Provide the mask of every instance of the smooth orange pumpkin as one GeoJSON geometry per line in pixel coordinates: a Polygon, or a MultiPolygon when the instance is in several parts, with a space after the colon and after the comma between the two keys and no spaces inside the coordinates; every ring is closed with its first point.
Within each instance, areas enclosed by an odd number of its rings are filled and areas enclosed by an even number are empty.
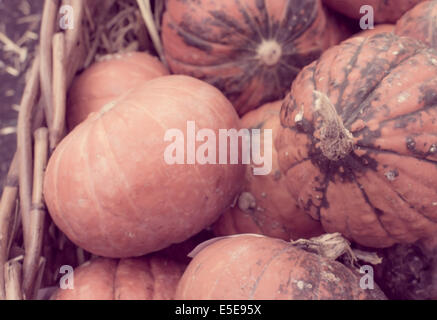
{"type": "Polygon", "coordinates": [[[119,54],[107,55],[100,61],[93,64],[77,77],[74,81],[68,95],[67,112],[67,125],[70,130],[87,118],[90,113],[99,111],[104,105],[112,101],[136,86],[150,80],[161,76],[168,75],[168,71],[164,65],[155,57],[145,52],[130,52],[119,54]]]}
{"type": "Polygon", "coordinates": [[[190,300],[246,300],[251,299],[274,300],[298,300],[357,299],[385,299],[384,294],[375,286],[373,290],[361,289],[360,284],[361,275],[342,264],[302,250],[295,247],[289,242],[257,235],[239,235],[224,238],[212,243],[201,250],[194,258],[185,271],[177,287],[175,299],[190,300]]]}
{"type": "Polygon", "coordinates": [[[241,187],[245,169],[243,165],[211,164],[168,164],[164,154],[175,141],[163,141],[169,129],[180,130],[183,139],[184,155],[183,159],[187,162],[187,121],[195,121],[196,129],[209,128],[218,136],[219,129],[239,129],[239,119],[232,105],[217,89],[202,81],[186,76],[165,76],[150,81],[138,87],[122,98],[91,116],[71,132],[58,146],[49,161],[44,182],[44,194],[48,209],[56,225],[77,245],[94,254],[107,257],[125,257],[140,256],[183,241],[210,225],[232,204],[241,187]]]}
{"type": "Polygon", "coordinates": [[[190,75],[208,82],[220,89],[231,101],[240,115],[265,103],[275,101],[283,98],[293,79],[302,68],[319,57],[324,50],[348,37],[347,29],[339,27],[336,20],[324,10],[320,0],[273,0],[259,1],[253,0],[191,1],[169,0],[162,24],[162,39],[166,58],[173,73],[190,75]]]}
{"type": "Polygon", "coordinates": [[[424,0],[323,0],[325,4],[337,11],[349,17],[356,19],[361,18],[364,14],[360,12],[362,6],[368,5],[373,7],[374,19],[376,23],[394,23],[406,12],[424,0]]]}
{"type": "Polygon", "coordinates": [[[325,52],[319,60],[304,69],[293,84],[289,95],[282,106],[281,115],[282,130],[276,142],[281,170],[287,178],[290,194],[307,213],[320,221],[327,233],[340,232],[346,237],[368,247],[388,247],[396,243],[412,243],[420,239],[429,237],[437,233],[437,54],[432,50],[424,47],[418,41],[388,33],[384,33],[368,38],[355,37],[325,52]]]}
{"type": "Polygon", "coordinates": [[[428,46],[437,49],[437,40],[435,35],[437,24],[436,26],[437,12],[437,1],[426,1],[419,4],[404,15],[396,24],[395,33],[400,36],[407,36],[419,40],[428,46]]]}
{"type": "Polygon", "coordinates": [[[324,233],[320,222],[310,217],[291,200],[287,190],[286,181],[280,170],[275,147],[273,143],[280,128],[280,120],[279,116],[282,101],[278,101],[263,106],[246,114],[241,120],[241,128],[260,129],[260,151],[267,147],[272,149],[272,169],[270,175],[254,175],[253,170],[254,164],[246,167],[245,185],[235,206],[222,215],[214,226],[214,231],[217,236],[245,233],[257,233],[286,240],[312,237],[324,233]],[[273,139],[270,143],[264,144],[264,130],[272,130],[273,139]]]}
{"type": "Polygon", "coordinates": [[[53,295],[51,299],[56,300],[170,300],[174,299],[176,288],[186,266],[169,258],[156,255],[151,255],[145,257],[130,259],[123,259],[119,260],[106,258],[99,258],[86,262],[74,270],[72,280],[73,289],[64,289],[58,288],[53,295]]]}

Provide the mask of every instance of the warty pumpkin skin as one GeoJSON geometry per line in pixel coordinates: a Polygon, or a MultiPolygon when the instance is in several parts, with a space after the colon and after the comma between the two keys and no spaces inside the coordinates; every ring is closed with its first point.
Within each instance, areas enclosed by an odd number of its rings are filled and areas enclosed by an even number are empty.
{"type": "Polygon", "coordinates": [[[355,36],[360,37],[369,37],[382,33],[386,32],[390,33],[394,32],[395,26],[394,24],[382,24],[381,25],[377,25],[374,29],[370,29],[362,31],[355,35],[355,36]]]}
{"type": "Polygon", "coordinates": [[[249,235],[245,234],[221,239],[202,249],[194,258],[185,271],[178,285],[175,297],[176,300],[276,300],[346,300],[385,299],[384,295],[376,285],[373,290],[364,290],[360,288],[360,275],[338,262],[330,260],[295,247],[289,242],[257,235],[249,235]]]}
{"type": "Polygon", "coordinates": [[[364,14],[360,13],[360,8],[365,5],[369,5],[373,7],[374,17],[374,21],[377,23],[394,23],[406,12],[424,0],[323,0],[326,5],[339,12],[351,18],[360,19],[364,14]]]}
{"type": "Polygon", "coordinates": [[[171,142],[165,142],[164,138],[168,129],[180,129],[185,137],[184,148],[187,144],[187,121],[195,121],[196,129],[205,128],[211,129],[218,136],[218,129],[239,129],[239,118],[230,102],[215,88],[204,82],[187,76],[165,76],[147,82],[113,104],[94,114],[74,129],[58,146],[49,161],[44,180],[44,195],[48,209],[55,223],[75,244],[96,255],[114,258],[140,256],[183,241],[210,225],[232,204],[241,187],[245,169],[243,165],[211,164],[201,165],[167,164],[164,155],[171,142]]]}
{"type": "Polygon", "coordinates": [[[290,194],[307,213],[320,220],[326,232],[340,232],[346,237],[368,247],[387,247],[397,243],[412,243],[435,234],[437,230],[437,54],[413,39],[385,33],[368,38],[353,38],[325,52],[323,56],[300,73],[281,109],[281,123],[283,127],[276,142],[281,170],[286,175],[290,194]]]}
{"type": "Polygon", "coordinates": [[[437,49],[437,37],[435,34],[437,26],[436,22],[437,16],[437,1],[426,1],[419,4],[400,18],[396,24],[394,33],[400,36],[407,36],[419,40],[428,46],[437,49]]]}
{"type": "Polygon", "coordinates": [[[170,300],[174,299],[176,288],[186,266],[180,263],[158,255],[151,255],[145,257],[119,260],[106,258],[97,258],[90,261],[86,262],[74,270],[73,277],[74,289],[57,289],[51,298],[53,300],[170,300]]]}
{"type": "Polygon", "coordinates": [[[162,23],[162,37],[164,50],[169,66],[173,73],[190,75],[208,82],[220,89],[230,100],[240,115],[267,102],[275,101],[284,97],[286,91],[301,68],[318,58],[324,50],[348,37],[346,29],[338,26],[334,18],[326,13],[319,0],[267,0],[263,1],[251,0],[225,0],[219,1],[197,0],[168,0],[162,23]]]}
{"type": "Polygon", "coordinates": [[[67,125],[70,130],[87,118],[90,113],[99,111],[104,105],[110,102],[134,87],[147,81],[161,76],[168,75],[168,71],[164,65],[156,58],[145,52],[130,52],[128,53],[107,55],[100,61],[93,64],[82,73],[74,80],[68,96],[67,111],[67,125]]]}
{"type": "Polygon", "coordinates": [[[237,203],[219,218],[213,228],[216,235],[221,236],[245,233],[255,233],[286,240],[313,237],[324,233],[320,222],[309,216],[292,201],[287,190],[286,181],[280,170],[277,157],[277,153],[273,143],[280,128],[280,120],[279,116],[282,100],[273,103],[269,103],[246,114],[241,121],[241,128],[256,129],[261,129],[260,150],[264,150],[264,130],[271,129],[273,136],[272,143],[267,147],[272,149],[272,172],[268,175],[253,175],[253,164],[246,167],[245,185],[237,203]]]}

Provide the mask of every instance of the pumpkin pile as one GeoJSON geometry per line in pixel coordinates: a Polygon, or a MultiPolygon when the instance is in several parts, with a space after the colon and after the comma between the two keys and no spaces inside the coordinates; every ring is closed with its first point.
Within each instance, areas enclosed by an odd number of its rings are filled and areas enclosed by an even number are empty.
{"type": "MultiPolygon", "coordinates": [[[[161,61],[150,53],[140,52],[121,53],[104,57],[76,76],[68,92],[67,111],[68,133],[51,155],[44,178],[44,198],[52,220],[68,239],[95,257],[74,270],[74,290],[57,289],[52,299],[371,299],[404,298],[396,289],[405,287],[390,283],[391,261],[401,261],[399,246],[421,245],[421,258],[429,264],[436,263],[437,201],[437,55],[433,25],[437,10],[437,1],[223,0],[167,0],[160,27],[161,61]],[[374,7],[376,29],[356,33],[363,4],[374,7]],[[360,267],[370,265],[381,270],[372,289],[364,286],[360,267]],[[187,260],[176,258],[176,251],[187,253],[200,243],[187,260]],[[248,154],[234,152],[249,146],[248,154]],[[261,151],[257,158],[253,150],[256,145],[261,151]],[[263,165],[269,172],[256,174],[263,165]]],[[[434,289],[421,293],[420,298],[436,298],[434,289]]],[[[418,281],[433,279],[431,266],[418,281]]]]}

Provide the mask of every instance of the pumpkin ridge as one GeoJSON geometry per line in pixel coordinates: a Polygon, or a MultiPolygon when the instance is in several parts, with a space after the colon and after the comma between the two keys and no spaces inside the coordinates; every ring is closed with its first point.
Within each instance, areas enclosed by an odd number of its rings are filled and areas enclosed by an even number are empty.
{"type": "MultiPolygon", "coordinates": [[[[287,6],[284,12],[285,15],[283,19],[280,20],[281,24],[278,29],[276,34],[275,34],[274,38],[284,45],[294,41],[309,29],[315,22],[321,8],[318,7],[323,5],[320,2],[317,6],[317,1],[311,1],[310,5],[314,9],[311,13],[310,17],[306,23],[302,26],[300,31],[295,33],[297,35],[292,34],[295,32],[291,32],[289,36],[282,39],[280,33],[281,31],[284,32],[284,29],[289,29],[284,25],[289,21],[294,20],[290,16],[291,13],[294,12],[294,9],[291,9],[293,3],[297,7],[295,2],[298,2],[300,4],[304,3],[304,1],[296,1],[290,0],[287,2],[287,6]]],[[[296,25],[297,24],[293,24],[290,29],[295,31],[296,25]]],[[[304,10],[304,7],[300,7],[301,10],[304,10]]],[[[295,23],[299,22],[297,18],[295,23]]]]}
{"type": "Polygon", "coordinates": [[[363,145],[362,143],[358,142],[357,141],[356,145],[361,148],[370,150],[371,151],[375,153],[387,153],[402,157],[414,157],[415,159],[435,165],[437,165],[437,161],[435,160],[424,158],[420,158],[416,156],[419,155],[414,153],[408,154],[401,154],[403,153],[392,151],[394,150],[381,149],[374,146],[368,145],[363,145]]]}
{"type": "MultiPolygon", "coordinates": [[[[324,175],[324,177],[323,184],[320,183],[320,188],[316,190],[322,193],[322,195],[320,201],[320,205],[313,205],[316,209],[316,214],[318,218],[317,221],[322,221],[322,217],[321,212],[322,208],[329,208],[329,203],[326,196],[332,177],[332,173],[329,169],[324,175]]],[[[317,179],[315,181],[318,183],[317,179]]]]}
{"type": "Polygon", "coordinates": [[[262,30],[256,20],[251,14],[250,9],[248,8],[238,0],[233,0],[236,4],[246,23],[251,27],[253,31],[256,31],[254,33],[258,34],[259,38],[258,40],[261,41],[267,37],[263,34],[262,30]]]}
{"type": "MultiPolygon", "coordinates": [[[[226,268],[223,268],[221,272],[218,274],[214,283],[211,287],[210,290],[206,296],[202,298],[211,300],[211,295],[215,288],[218,284],[220,280],[226,272],[229,272],[229,269],[231,265],[231,263],[230,263],[226,265],[226,268]]],[[[230,262],[232,262],[238,257],[235,257],[235,253],[233,253],[230,262]]],[[[227,243],[226,242],[228,241],[222,241],[224,242],[221,247],[226,247],[227,243]]],[[[200,264],[197,268],[197,271],[200,267],[200,264]]],[[[207,247],[203,249],[201,250],[203,250],[207,248],[207,247]]],[[[247,251],[247,248],[244,249],[247,251]]],[[[211,244],[214,245],[214,244],[215,243],[211,244]]],[[[231,239],[233,238],[228,238],[231,239]]]]}
{"type": "MultiPolygon", "coordinates": [[[[282,65],[294,73],[294,75],[297,75],[300,71],[301,70],[289,64],[281,59],[278,63],[282,65]]],[[[279,67],[278,69],[277,67],[276,74],[278,74],[280,70],[279,71],[279,67]]]]}
{"type": "MultiPolygon", "coordinates": [[[[377,179],[385,184],[404,202],[405,202],[408,207],[414,209],[414,211],[424,218],[430,222],[435,223],[437,223],[437,219],[435,220],[432,218],[423,213],[421,208],[419,207],[417,208],[410,203],[405,197],[396,190],[394,189],[392,185],[388,183],[387,179],[381,178],[380,174],[376,174],[377,179]]],[[[409,223],[409,221],[403,219],[401,214],[400,216],[399,214],[399,218],[407,223],[409,223]]]]}
{"type": "MultiPolygon", "coordinates": [[[[229,60],[225,62],[221,63],[205,65],[195,65],[191,63],[186,62],[173,57],[168,57],[168,60],[171,60],[184,65],[199,69],[217,68],[224,67],[241,66],[241,63],[238,62],[238,59],[233,60],[229,60]]],[[[216,78],[220,78],[222,76],[216,76],[216,78]]],[[[231,77],[231,76],[232,75],[228,76],[231,77]]]]}
{"type": "Polygon", "coordinates": [[[372,210],[378,222],[382,229],[386,234],[389,237],[394,240],[396,240],[396,236],[395,238],[387,229],[383,223],[381,219],[381,215],[385,214],[384,213],[383,211],[375,207],[370,200],[370,199],[367,193],[362,185],[358,181],[354,173],[354,181],[357,186],[362,194],[365,201],[372,210]]]}
{"type": "Polygon", "coordinates": [[[265,23],[267,26],[267,37],[270,39],[272,37],[272,33],[270,17],[270,12],[268,11],[267,0],[263,0],[261,1],[256,1],[256,5],[260,13],[264,15],[265,23]]]}
{"type": "Polygon", "coordinates": [[[367,92],[362,101],[358,104],[359,106],[354,109],[352,113],[347,117],[345,113],[345,119],[344,123],[348,128],[356,121],[358,116],[367,108],[371,105],[365,103],[370,102],[366,100],[373,98],[373,95],[378,88],[382,85],[384,79],[386,79],[394,69],[400,67],[410,59],[414,57],[423,51],[419,49],[413,53],[413,54],[402,59],[398,62],[392,63],[382,78],[378,81],[377,85],[372,88],[367,92]]]}
{"type": "Polygon", "coordinates": [[[309,158],[305,158],[295,162],[289,167],[287,167],[286,171],[287,171],[294,168],[299,165],[305,163],[303,162],[310,161],[311,159],[311,157],[307,157],[309,158]]]}
{"type": "MultiPolygon", "coordinates": [[[[67,147],[72,138],[67,137],[63,140],[63,144],[59,145],[55,150],[58,154],[58,155],[55,161],[55,167],[54,172],[52,176],[54,186],[54,190],[58,190],[59,176],[59,169],[61,161],[63,158],[63,154],[69,149],[67,147]]],[[[62,215],[57,215],[56,218],[60,220],[73,235],[77,235],[74,229],[66,218],[62,215]]],[[[56,212],[63,212],[63,210],[60,210],[61,207],[59,199],[59,193],[56,192],[51,194],[55,197],[54,201],[53,201],[56,207],[56,212]]],[[[79,131],[81,130],[76,130],[76,135],[79,131]]],[[[75,132],[70,135],[75,135],[75,132]]]]}
{"type": "MultiPolygon", "coordinates": [[[[125,172],[123,172],[122,167],[119,162],[115,155],[115,153],[113,149],[107,134],[107,129],[102,118],[101,125],[102,129],[105,143],[102,141],[101,145],[109,152],[104,154],[110,154],[116,168],[115,172],[119,172],[119,175],[113,175],[113,179],[117,176],[126,187],[126,189],[123,187],[121,192],[124,194],[124,199],[126,199],[129,206],[135,214],[135,217],[140,221],[141,214],[137,207],[135,206],[134,202],[131,197],[131,192],[126,191],[131,189],[131,185],[128,184],[125,172]]],[[[125,123],[126,122],[123,116],[118,118],[122,119],[125,123]]],[[[120,114],[116,109],[112,112],[120,114]]]]}
{"type": "MultiPolygon", "coordinates": [[[[205,12],[211,16],[214,20],[215,21],[221,23],[221,25],[225,27],[226,28],[230,28],[238,32],[235,33],[238,35],[255,46],[258,45],[256,41],[250,38],[250,35],[248,35],[244,33],[244,29],[240,28],[238,25],[233,23],[232,19],[228,19],[228,18],[223,12],[214,10],[211,10],[207,11],[203,11],[205,12]]],[[[256,50],[252,49],[251,50],[255,52],[255,51],[256,50]]]]}
{"type": "Polygon", "coordinates": [[[287,252],[288,251],[292,251],[289,245],[287,245],[287,246],[280,250],[275,254],[271,256],[269,260],[265,263],[263,268],[261,272],[258,276],[249,295],[248,299],[251,300],[252,300],[255,294],[258,287],[259,282],[270,265],[274,260],[274,259],[287,252]]]}
{"type": "MultiPolygon", "coordinates": [[[[366,42],[367,42],[367,38],[364,38],[362,42],[359,47],[357,47],[356,51],[352,56],[347,66],[351,66],[343,73],[345,73],[344,80],[341,84],[340,87],[339,96],[335,104],[335,108],[337,112],[345,121],[345,125],[347,125],[347,119],[344,119],[344,110],[340,109],[343,102],[344,97],[344,93],[350,82],[348,78],[351,72],[354,68],[355,67],[358,60],[358,58],[362,51],[366,42]]],[[[313,76],[314,84],[314,88],[317,90],[316,82],[314,77],[313,76]]],[[[314,76],[317,72],[317,69],[314,70],[314,76]]]]}
{"type": "MultiPolygon", "coordinates": [[[[96,187],[93,179],[87,179],[88,184],[86,188],[89,197],[93,199],[94,203],[96,204],[95,208],[99,220],[103,220],[102,217],[105,218],[105,214],[100,197],[96,197],[96,187]]],[[[92,177],[91,173],[96,171],[91,170],[90,163],[90,154],[89,150],[82,150],[86,144],[86,142],[91,134],[92,130],[91,126],[87,133],[83,135],[83,140],[80,148],[82,152],[85,156],[85,163],[84,167],[86,172],[88,173],[88,177],[92,177]]],[[[101,223],[97,223],[97,228],[100,233],[101,238],[104,242],[108,244],[113,244],[109,236],[105,231],[101,223]]],[[[97,121],[101,122],[101,117],[97,121]]],[[[92,146],[89,143],[88,146],[92,146]]]]}
{"type": "Polygon", "coordinates": [[[152,116],[152,114],[147,108],[142,106],[140,107],[132,102],[131,100],[126,100],[124,101],[123,102],[123,106],[129,105],[135,109],[143,111],[145,113],[160,126],[163,129],[164,133],[167,129],[159,120],[152,116]]]}
{"type": "Polygon", "coordinates": [[[425,105],[421,108],[407,113],[392,117],[393,118],[388,118],[379,122],[382,124],[384,124],[392,121],[401,120],[408,117],[412,115],[415,115],[422,112],[425,112],[430,109],[437,108],[437,104],[433,103],[434,104],[425,105]]]}
{"type": "MultiPolygon", "coordinates": [[[[225,47],[228,47],[229,45],[225,43],[211,40],[203,37],[198,34],[194,34],[191,30],[183,27],[187,24],[183,23],[179,25],[175,23],[170,21],[169,23],[170,27],[176,29],[178,33],[178,35],[182,37],[187,44],[195,47],[203,51],[208,52],[212,51],[211,45],[217,45],[225,47]]],[[[168,19],[172,19],[170,15],[168,19]]]]}

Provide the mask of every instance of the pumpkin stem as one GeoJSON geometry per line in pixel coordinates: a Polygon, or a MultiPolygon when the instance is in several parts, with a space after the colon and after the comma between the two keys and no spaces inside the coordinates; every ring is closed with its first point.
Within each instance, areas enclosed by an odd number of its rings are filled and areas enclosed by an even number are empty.
{"type": "Polygon", "coordinates": [[[338,114],[335,108],[329,99],[324,93],[317,91],[313,91],[315,96],[315,110],[320,115],[322,123],[320,130],[320,148],[324,156],[330,160],[335,161],[341,160],[351,152],[354,147],[354,140],[353,136],[348,129],[346,129],[341,118],[338,114]]]}
{"type": "Polygon", "coordinates": [[[346,263],[348,263],[351,267],[356,266],[358,261],[361,261],[375,265],[382,263],[382,259],[374,252],[370,252],[351,248],[350,242],[339,233],[333,233],[329,234],[324,234],[320,236],[309,239],[300,239],[295,241],[291,241],[291,245],[306,251],[309,252],[315,253],[327,259],[334,261],[343,256],[346,263]]]}
{"type": "Polygon", "coordinates": [[[268,66],[273,66],[277,64],[280,60],[282,55],[282,49],[280,45],[277,41],[273,40],[263,40],[263,41],[259,46],[257,50],[258,58],[261,62],[268,66]]]}

